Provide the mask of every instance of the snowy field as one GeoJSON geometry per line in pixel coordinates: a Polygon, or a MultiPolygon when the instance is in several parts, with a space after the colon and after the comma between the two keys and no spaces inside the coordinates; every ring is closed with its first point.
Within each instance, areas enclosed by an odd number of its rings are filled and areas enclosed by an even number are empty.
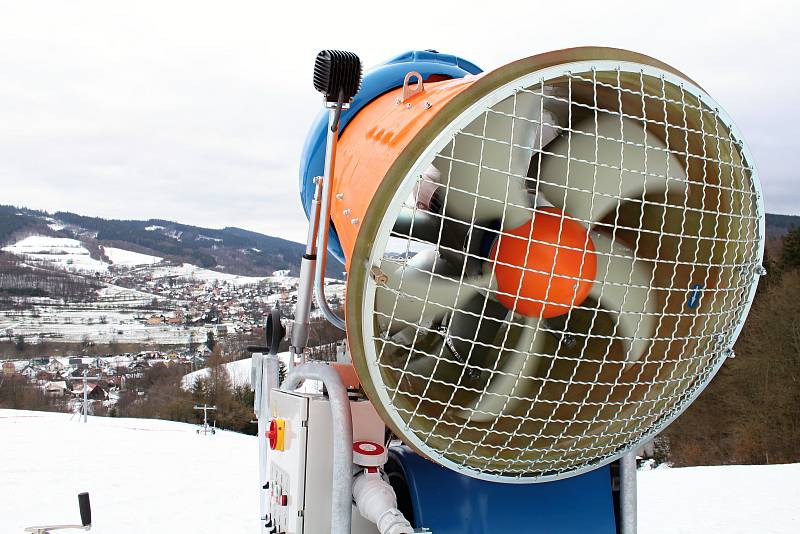
{"type": "Polygon", "coordinates": [[[129,267],[155,264],[161,262],[163,258],[112,247],[102,247],[105,254],[113,264],[129,267]]]}
{"type": "Polygon", "coordinates": [[[184,263],[180,266],[174,266],[154,267],[151,274],[152,279],[157,280],[163,278],[169,278],[173,277],[203,281],[211,284],[215,283],[228,284],[234,287],[250,285],[255,285],[262,281],[271,279],[268,277],[253,277],[229,274],[202,268],[188,263],[184,263]]]}
{"type": "Polygon", "coordinates": [[[108,272],[108,264],[91,257],[89,250],[85,248],[81,242],[75,239],[38,236],[28,236],[14,244],[2,248],[2,250],[22,257],[29,263],[34,265],[38,263],[60,268],[64,270],[83,273],[108,272]]]}
{"type": "Polygon", "coordinates": [[[190,532],[194,534],[253,533],[258,532],[257,473],[257,443],[255,437],[222,431],[212,436],[197,435],[193,425],[165,421],[90,417],[86,424],[71,420],[69,414],[0,410],[0,453],[4,459],[0,466],[0,534],[22,533],[24,527],[44,523],[79,523],[77,493],[84,491],[90,492],[93,514],[93,534],[133,534],[171,532],[190,532]]]}
{"type": "Polygon", "coordinates": [[[51,299],[43,299],[30,310],[0,310],[0,334],[10,330],[15,335],[23,335],[30,344],[47,340],[67,342],[81,342],[85,337],[97,343],[106,343],[113,341],[120,343],[148,343],[173,345],[187,343],[192,331],[198,340],[205,339],[205,329],[201,327],[190,327],[166,325],[146,325],[144,319],[155,313],[166,313],[170,310],[145,310],[155,296],[144,292],[112,285],[107,285],[97,292],[97,299],[91,302],[63,304],[51,299]]]}
{"type": "Polygon", "coordinates": [[[639,472],[639,534],[800,534],[800,464],[763,466],[725,466],[661,469],[639,472]]]}
{"type": "MultiPolygon", "coordinates": [[[[257,477],[257,438],[223,431],[213,436],[198,436],[193,425],[153,420],[101,418],[90,417],[88,424],[70,421],[70,415],[0,409],[0,452],[5,460],[0,463],[0,534],[22,532],[23,527],[44,522],[78,522],[77,493],[89,490],[93,507],[93,532],[100,534],[131,534],[173,532],[209,533],[258,533],[257,477]]],[[[800,531],[800,464],[772,466],[734,466],[652,470],[639,472],[639,534],[795,534],[800,531]]]]}

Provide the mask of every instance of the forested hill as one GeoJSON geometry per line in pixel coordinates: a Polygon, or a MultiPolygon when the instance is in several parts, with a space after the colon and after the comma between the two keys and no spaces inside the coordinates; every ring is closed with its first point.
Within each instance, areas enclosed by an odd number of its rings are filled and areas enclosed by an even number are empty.
{"type": "Polygon", "coordinates": [[[792,227],[800,227],[800,216],[794,215],[771,214],[767,212],[766,217],[766,221],[767,235],[770,237],[777,237],[785,235],[792,227]]]}
{"type": "MultiPolygon", "coordinates": [[[[78,239],[90,245],[95,244],[110,246],[163,257],[178,262],[182,261],[203,267],[239,275],[256,276],[270,275],[273,271],[288,269],[296,276],[299,271],[299,264],[305,245],[291,241],[234,227],[219,229],[203,228],[160,219],[142,220],[118,220],[90,217],[68,212],[50,213],[11,206],[0,205],[0,247],[27,235],[45,235],[78,239]]],[[[344,268],[336,259],[330,258],[326,275],[341,279],[344,268]]]]}
{"type": "MultiPolygon", "coordinates": [[[[27,235],[44,235],[75,238],[85,242],[90,250],[97,250],[96,245],[114,246],[138,252],[160,256],[175,261],[181,261],[234,274],[253,276],[267,275],[276,270],[288,269],[296,276],[299,271],[299,262],[305,248],[302,244],[234,227],[218,229],[198,227],[161,219],[139,220],[118,220],[84,216],[69,212],[50,213],[0,204],[0,247],[27,235]]],[[[767,237],[782,237],[791,227],[800,227],[800,216],[790,215],[766,214],[767,237]]],[[[329,277],[342,278],[343,265],[331,257],[326,270],[329,277]]]]}

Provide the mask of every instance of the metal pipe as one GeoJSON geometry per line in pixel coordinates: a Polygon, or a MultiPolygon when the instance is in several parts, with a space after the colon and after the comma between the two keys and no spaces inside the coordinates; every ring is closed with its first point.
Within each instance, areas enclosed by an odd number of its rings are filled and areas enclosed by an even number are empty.
{"type": "Polygon", "coordinates": [[[306,254],[311,255],[317,255],[317,237],[320,208],[320,202],[322,191],[322,177],[315,177],[314,181],[315,185],[315,190],[312,202],[312,206],[309,215],[309,226],[307,235],[306,254]]]}
{"type": "Polygon", "coordinates": [[[88,383],[87,385],[88,370],[84,370],[83,373],[83,418],[85,424],[88,419],[88,383]]]}
{"type": "Polygon", "coordinates": [[[325,296],[324,277],[326,265],[328,239],[330,224],[330,210],[332,190],[332,178],[335,166],[336,148],[338,141],[338,123],[337,110],[341,104],[334,108],[329,109],[329,129],[327,137],[325,165],[325,171],[323,179],[321,201],[319,216],[317,243],[320,254],[316,265],[315,288],[318,306],[327,320],[341,330],[345,330],[345,322],[330,309],[325,296]]]}
{"type": "Polygon", "coordinates": [[[320,362],[308,362],[291,370],[281,388],[285,391],[292,391],[299,387],[303,380],[320,380],[327,389],[331,409],[333,434],[333,485],[331,495],[331,534],[350,534],[352,514],[352,496],[353,436],[352,415],[346,389],[338,373],[332,367],[320,362]]]}
{"type": "Polygon", "coordinates": [[[632,450],[620,459],[619,463],[620,473],[620,494],[621,534],[636,534],[637,530],[637,473],[636,450],[632,450]]]}
{"type": "Polygon", "coordinates": [[[300,271],[300,281],[298,287],[298,295],[291,337],[289,367],[294,365],[295,356],[299,356],[301,362],[305,362],[305,349],[307,345],[310,317],[310,313],[313,296],[314,285],[313,281],[316,273],[317,253],[317,234],[320,210],[320,198],[322,194],[322,179],[318,177],[315,180],[316,187],[309,216],[309,224],[305,254],[302,256],[300,271]]]}

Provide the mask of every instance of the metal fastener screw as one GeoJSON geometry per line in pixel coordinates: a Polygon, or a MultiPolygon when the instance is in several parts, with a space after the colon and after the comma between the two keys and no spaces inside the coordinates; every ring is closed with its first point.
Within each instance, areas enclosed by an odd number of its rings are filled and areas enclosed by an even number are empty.
{"type": "Polygon", "coordinates": [[[356,225],[360,224],[359,223],[359,219],[356,217],[351,220],[351,224],[356,225]]]}
{"type": "Polygon", "coordinates": [[[425,101],[423,105],[425,109],[429,109],[433,106],[432,105],[429,101],[425,101]]]}
{"type": "Polygon", "coordinates": [[[371,276],[377,285],[381,286],[385,286],[388,282],[388,276],[379,267],[373,266],[370,271],[371,276]]]}
{"type": "Polygon", "coordinates": [[[413,107],[411,103],[407,103],[406,105],[406,109],[412,109],[412,107],[413,107]]]}
{"type": "Polygon", "coordinates": [[[343,210],[343,215],[345,216],[349,216],[351,212],[352,211],[348,208],[347,208],[343,210]]]}
{"type": "Polygon", "coordinates": [[[313,178],[313,182],[315,185],[321,182],[322,182],[323,178],[322,176],[316,176],[313,178]]]}
{"type": "Polygon", "coordinates": [[[756,274],[759,276],[764,276],[767,274],[767,270],[763,265],[760,265],[756,266],[756,274]]]}
{"type": "Polygon", "coordinates": [[[400,105],[402,103],[402,99],[398,98],[395,100],[395,104],[398,105],[400,105]]]}
{"type": "Polygon", "coordinates": [[[336,194],[336,199],[339,200],[343,200],[344,196],[344,194],[340,192],[336,194]]]}

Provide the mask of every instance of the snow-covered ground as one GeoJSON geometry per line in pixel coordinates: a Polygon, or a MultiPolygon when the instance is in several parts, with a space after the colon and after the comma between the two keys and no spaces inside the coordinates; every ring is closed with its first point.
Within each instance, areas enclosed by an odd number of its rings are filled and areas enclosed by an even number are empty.
{"type": "Polygon", "coordinates": [[[103,247],[104,253],[114,265],[129,267],[155,264],[161,262],[164,258],[159,257],[130,251],[118,248],[110,247],[103,247]]]}
{"type": "Polygon", "coordinates": [[[723,466],[659,469],[639,472],[639,534],[797,534],[800,530],[800,464],[759,466],[723,466]]]}
{"type": "MultiPolygon", "coordinates": [[[[250,377],[252,362],[252,358],[248,358],[227,363],[223,365],[226,368],[231,379],[232,384],[237,385],[245,385],[250,383],[250,377]]],[[[198,378],[208,376],[210,372],[210,368],[204,368],[185,375],[182,379],[181,386],[185,389],[190,389],[198,378]]],[[[283,356],[288,359],[288,353],[283,356]]]]}
{"type": "Polygon", "coordinates": [[[91,302],[63,304],[49,299],[28,310],[0,310],[0,334],[10,331],[15,335],[23,335],[31,344],[44,340],[70,342],[80,342],[86,338],[97,343],[120,342],[148,342],[158,344],[186,344],[192,331],[199,342],[205,339],[206,331],[205,327],[187,327],[179,325],[148,325],[143,320],[153,314],[166,313],[170,310],[155,310],[145,309],[156,296],[136,290],[112,285],[106,285],[98,291],[97,299],[91,302]]]}
{"type": "Polygon", "coordinates": [[[22,257],[31,264],[43,263],[69,271],[86,273],[107,272],[109,265],[106,263],[91,257],[89,252],[79,240],[46,236],[29,236],[13,244],[2,248],[2,250],[22,257]]]}
{"type": "Polygon", "coordinates": [[[79,523],[77,493],[84,491],[90,492],[93,512],[93,534],[131,534],[171,532],[190,532],[194,534],[253,533],[258,532],[257,471],[257,442],[255,437],[221,431],[212,436],[197,435],[194,425],[164,421],[91,417],[86,424],[70,419],[71,415],[0,409],[0,450],[4,459],[0,464],[0,532],[7,534],[22,533],[24,527],[38,524],[79,523]]]}
{"type": "Polygon", "coordinates": [[[173,266],[155,267],[152,271],[152,278],[156,279],[173,277],[193,279],[210,283],[216,282],[229,284],[235,286],[253,285],[269,278],[267,277],[252,277],[236,275],[218,272],[196,266],[188,263],[185,263],[180,266],[173,266]]]}
{"type": "MultiPolygon", "coordinates": [[[[197,435],[193,425],[155,420],[90,417],[86,424],[71,420],[71,415],[0,409],[0,532],[13,534],[32,524],[78,522],[77,493],[89,490],[93,507],[93,533],[138,534],[143,532],[252,533],[258,532],[257,473],[257,438],[223,431],[213,436],[197,435]]],[[[800,464],[765,466],[728,466],[654,470],[639,472],[639,534],[794,534],[800,531],[800,464]]]]}
{"type": "Polygon", "coordinates": [[[146,343],[170,345],[180,345],[189,343],[189,339],[193,334],[195,343],[206,340],[207,328],[203,326],[189,326],[164,324],[154,325],[146,324],[142,318],[161,311],[156,310],[144,312],[140,310],[97,308],[91,303],[65,306],[51,306],[38,308],[33,312],[0,311],[0,335],[9,331],[15,336],[23,335],[28,343],[36,343],[44,341],[61,342],[80,342],[87,340],[97,343],[146,343]]]}

